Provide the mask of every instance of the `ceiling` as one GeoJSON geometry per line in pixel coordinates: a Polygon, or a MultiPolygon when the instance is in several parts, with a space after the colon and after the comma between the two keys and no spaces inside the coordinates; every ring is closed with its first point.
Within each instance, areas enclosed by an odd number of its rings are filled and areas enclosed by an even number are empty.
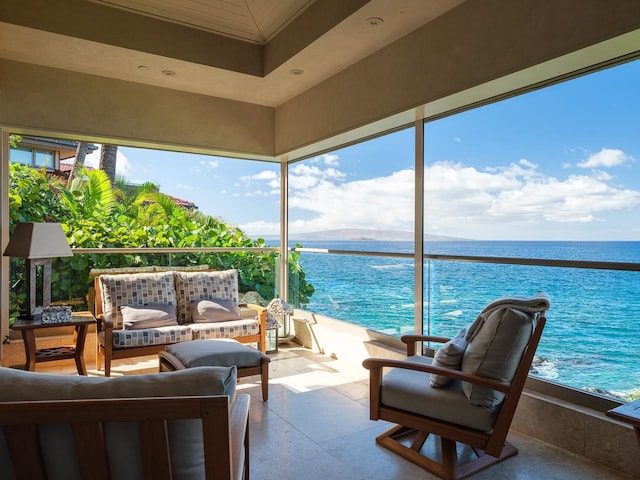
{"type": "Polygon", "coordinates": [[[188,0],[90,0],[103,5],[115,7],[164,20],[253,43],[264,45],[316,0],[279,0],[275,1],[253,0],[208,0],[204,1],[188,0]]]}
{"type": "Polygon", "coordinates": [[[465,0],[123,0],[23,0],[3,5],[0,14],[0,58],[13,60],[272,107],[277,107],[464,2],[465,0]]]}

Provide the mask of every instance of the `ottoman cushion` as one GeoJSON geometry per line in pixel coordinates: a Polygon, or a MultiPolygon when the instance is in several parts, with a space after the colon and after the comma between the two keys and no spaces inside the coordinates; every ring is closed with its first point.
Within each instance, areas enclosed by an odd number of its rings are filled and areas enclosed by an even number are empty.
{"type": "Polygon", "coordinates": [[[186,368],[190,368],[202,366],[230,366],[234,365],[239,368],[254,367],[259,365],[264,357],[269,358],[261,352],[253,348],[246,346],[235,340],[231,339],[219,339],[217,340],[195,340],[171,345],[166,348],[166,351],[177,358],[186,368]]]}

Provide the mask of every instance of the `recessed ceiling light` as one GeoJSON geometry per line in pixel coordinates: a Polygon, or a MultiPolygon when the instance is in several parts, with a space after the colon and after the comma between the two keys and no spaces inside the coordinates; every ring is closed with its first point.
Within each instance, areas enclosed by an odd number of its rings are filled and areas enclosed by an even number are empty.
{"type": "Polygon", "coordinates": [[[175,76],[176,74],[176,72],[171,70],[162,70],[161,73],[162,75],[169,76],[175,76]]]}
{"type": "Polygon", "coordinates": [[[138,70],[143,71],[148,71],[149,69],[149,67],[145,65],[140,65],[136,68],[138,68],[138,70]]]}
{"type": "Polygon", "coordinates": [[[366,19],[365,20],[365,24],[369,26],[373,27],[381,25],[384,21],[382,18],[378,17],[370,17],[366,19]]]}
{"type": "Polygon", "coordinates": [[[304,70],[300,69],[291,69],[290,72],[291,76],[292,75],[298,76],[303,74],[304,72],[304,70]]]}

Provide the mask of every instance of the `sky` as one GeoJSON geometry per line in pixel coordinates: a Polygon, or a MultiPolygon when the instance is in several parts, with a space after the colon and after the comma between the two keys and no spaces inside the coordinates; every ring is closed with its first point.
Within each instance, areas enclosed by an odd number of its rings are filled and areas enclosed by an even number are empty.
{"type": "MultiPolygon", "coordinates": [[[[640,240],[640,61],[636,61],[425,124],[425,233],[482,240],[640,240]]],[[[408,129],[292,164],[289,171],[289,233],[292,238],[298,233],[347,228],[359,228],[413,231],[414,181],[413,130],[408,129]]],[[[118,148],[117,173],[135,183],[150,181],[159,185],[162,192],[196,203],[200,211],[240,226],[250,237],[279,234],[279,206],[280,166],[274,163],[122,147],[118,148]]],[[[98,153],[87,157],[86,164],[98,167],[98,153]]]]}

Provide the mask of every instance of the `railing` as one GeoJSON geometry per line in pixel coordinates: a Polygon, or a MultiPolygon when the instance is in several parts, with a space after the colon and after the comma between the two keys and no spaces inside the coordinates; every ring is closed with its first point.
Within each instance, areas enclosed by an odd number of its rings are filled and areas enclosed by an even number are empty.
{"type": "MultiPolygon", "coordinates": [[[[423,261],[425,283],[423,324],[425,332],[449,337],[471,322],[481,305],[505,292],[531,293],[540,287],[552,296],[552,307],[536,364],[538,377],[552,380],[580,389],[588,388],[609,394],[623,394],[640,386],[640,372],[634,371],[633,365],[638,365],[640,347],[640,263],[434,254],[424,254],[423,261]],[[451,293],[451,281],[457,277],[465,290],[451,293]],[[503,282],[498,294],[494,285],[499,280],[503,282]],[[475,296],[464,292],[475,291],[475,296]]],[[[367,251],[302,247],[288,249],[298,254],[308,282],[317,288],[306,308],[310,311],[360,325],[395,337],[414,331],[414,254],[405,252],[367,251]],[[323,271],[316,271],[316,264],[307,261],[312,257],[339,257],[339,262],[323,271]],[[341,288],[345,301],[332,299],[336,288],[341,288]],[[360,267],[350,267],[349,262],[356,258],[360,267]],[[361,261],[371,262],[363,270],[361,261]],[[323,282],[318,282],[318,275],[323,275],[323,282]]],[[[279,254],[279,247],[212,247],[206,248],[96,248],[73,249],[74,254],[95,255],[166,255],[164,265],[173,266],[176,255],[197,253],[234,254],[243,252],[279,254]]],[[[274,284],[278,284],[278,268],[273,268],[274,284]]]]}
{"type": "MultiPolygon", "coordinates": [[[[425,285],[423,325],[425,333],[450,337],[471,323],[486,303],[505,294],[530,295],[541,289],[552,295],[552,306],[548,315],[549,321],[539,348],[534,371],[535,376],[575,388],[626,399],[640,384],[640,374],[637,370],[640,342],[640,263],[434,254],[424,254],[423,259],[425,285]]],[[[373,251],[359,251],[323,248],[294,248],[301,256],[301,262],[310,282],[320,288],[309,306],[309,310],[356,324],[396,337],[413,330],[413,292],[404,292],[407,285],[413,286],[414,254],[373,251]],[[333,272],[334,278],[321,284],[314,275],[315,262],[310,255],[332,255],[339,259],[334,263],[354,270],[346,279],[327,263],[320,265],[321,275],[333,272]],[[377,264],[369,259],[382,259],[377,264]]]]}

